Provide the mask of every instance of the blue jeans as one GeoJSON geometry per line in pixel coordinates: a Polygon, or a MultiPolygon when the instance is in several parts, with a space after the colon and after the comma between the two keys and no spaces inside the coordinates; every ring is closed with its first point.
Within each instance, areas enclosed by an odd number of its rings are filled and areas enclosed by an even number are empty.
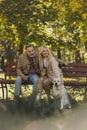
{"type": "MultiPolygon", "coordinates": [[[[17,96],[21,95],[20,94],[21,86],[23,82],[26,82],[20,77],[22,76],[17,76],[17,78],[15,82],[15,91],[14,95],[17,96]]],[[[36,74],[29,74],[28,76],[28,80],[33,83],[33,92],[36,92],[37,90],[37,82],[39,78],[40,77],[36,74]]]]}

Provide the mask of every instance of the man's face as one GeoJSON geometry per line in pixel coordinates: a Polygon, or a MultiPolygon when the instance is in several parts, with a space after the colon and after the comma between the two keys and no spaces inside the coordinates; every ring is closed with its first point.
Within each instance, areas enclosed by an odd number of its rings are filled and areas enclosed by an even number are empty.
{"type": "Polygon", "coordinates": [[[34,57],[35,55],[35,51],[33,47],[28,47],[26,50],[26,54],[30,57],[34,57]]]}

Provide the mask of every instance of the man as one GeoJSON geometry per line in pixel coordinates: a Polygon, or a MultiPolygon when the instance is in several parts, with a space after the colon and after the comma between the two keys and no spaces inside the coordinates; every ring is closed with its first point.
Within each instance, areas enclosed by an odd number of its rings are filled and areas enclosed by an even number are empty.
{"type": "Polygon", "coordinates": [[[19,56],[19,58],[17,68],[17,75],[18,75],[16,80],[15,83],[15,90],[14,99],[15,101],[19,98],[20,94],[21,87],[22,83],[28,81],[28,80],[33,83],[33,93],[36,93],[37,87],[37,82],[39,78],[39,72],[40,74],[39,65],[38,56],[35,51],[34,46],[30,44],[28,44],[27,46],[26,44],[25,51],[25,52],[19,56]]]}

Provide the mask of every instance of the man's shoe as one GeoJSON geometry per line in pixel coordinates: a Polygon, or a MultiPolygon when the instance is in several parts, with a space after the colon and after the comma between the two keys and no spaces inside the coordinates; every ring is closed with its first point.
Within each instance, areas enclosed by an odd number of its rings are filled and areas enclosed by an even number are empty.
{"type": "Polygon", "coordinates": [[[14,98],[14,102],[18,102],[19,100],[19,96],[15,95],[14,98]]]}

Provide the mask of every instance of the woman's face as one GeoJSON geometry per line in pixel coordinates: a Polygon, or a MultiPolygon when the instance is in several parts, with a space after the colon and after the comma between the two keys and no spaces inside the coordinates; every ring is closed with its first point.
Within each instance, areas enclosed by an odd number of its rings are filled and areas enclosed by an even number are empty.
{"type": "Polygon", "coordinates": [[[41,54],[43,57],[48,57],[49,53],[48,49],[47,48],[43,48],[43,50],[41,54]]]}

